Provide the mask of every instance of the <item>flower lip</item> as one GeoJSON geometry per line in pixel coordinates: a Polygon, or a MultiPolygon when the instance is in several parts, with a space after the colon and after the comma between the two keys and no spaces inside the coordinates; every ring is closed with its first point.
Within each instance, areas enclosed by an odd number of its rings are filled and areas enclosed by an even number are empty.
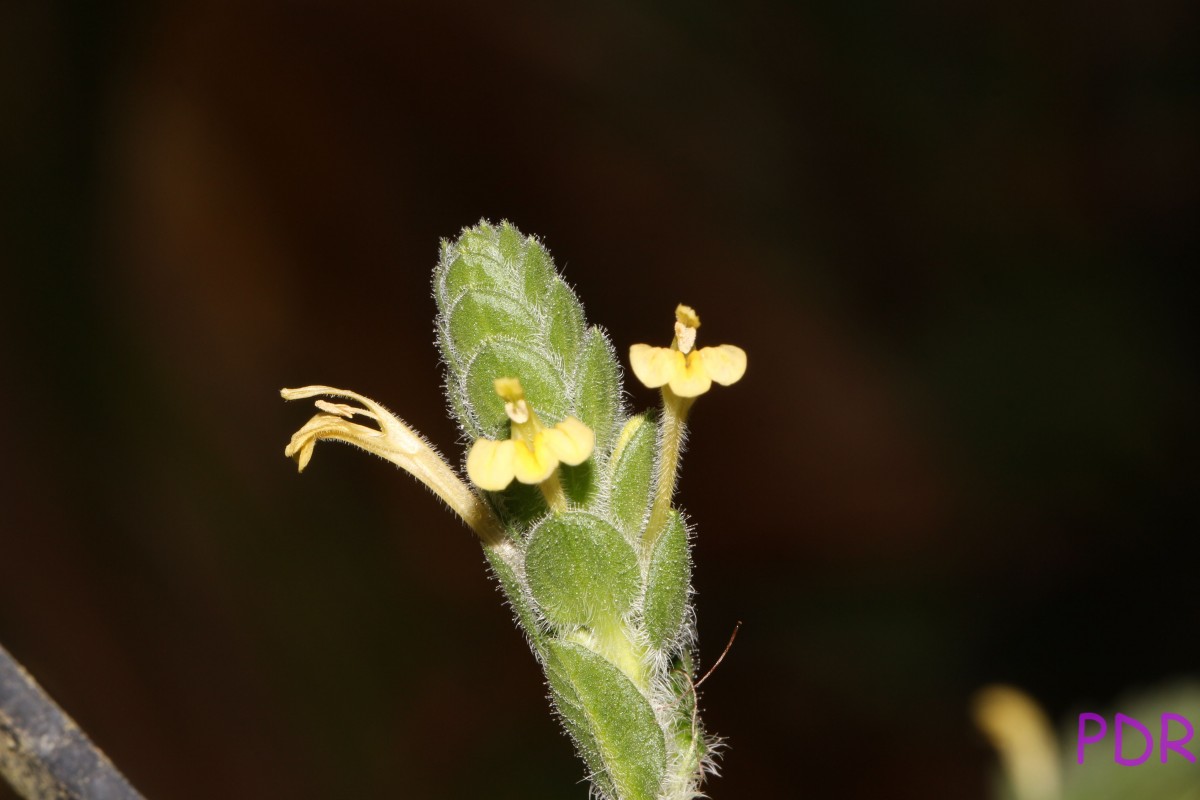
{"type": "Polygon", "coordinates": [[[505,411],[511,421],[511,437],[506,440],[477,439],[469,450],[466,464],[468,476],[478,487],[490,491],[501,491],[514,480],[530,485],[541,484],[551,479],[560,463],[575,466],[586,460],[594,451],[595,435],[589,427],[574,417],[569,417],[549,428],[545,427],[526,401],[522,386],[517,378],[499,378],[493,383],[498,395],[505,400],[505,411]]]}
{"type": "Polygon", "coordinates": [[[514,462],[514,450],[516,443],[511,440],[495,441],[481,438],[475,442],[468,454],[466,464],[467,473],[472,482],[486,491],[501,491],[511,483],[515,475],[514,462]]]}
{"type": "Polygon", "coordinates": [[[736,383],[745,373],[747,360],[745,351],[734,345],[723,344],[714,347],[694,348],[700,322],[698,314],[691,307],[681,304],[676,309],[675,338],[670,347],[656,347],[644,344],[633,344],[630,349],[630,363],[636,377],[649,388],[667,387],[677,397],[690,398],[706,393],[714,382],[724,385],[736,383]]]}

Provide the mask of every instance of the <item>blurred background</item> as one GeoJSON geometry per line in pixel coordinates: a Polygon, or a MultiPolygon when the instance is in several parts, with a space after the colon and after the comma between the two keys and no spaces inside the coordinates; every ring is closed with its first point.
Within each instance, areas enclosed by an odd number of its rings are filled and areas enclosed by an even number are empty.
{"type": "MultiPolygon", "coordinates": [[[[730,741],[712,797],[986,798],[995,758],[968,715],[971,693],[998,679],[1028,689],[1054,717],[1106,708],[1124,692],[1200,674],[1196,334],[1196,86],[1188,4],[759,2],[393,4],[365,2],[21,2],[0,4],[0,415],[0,638],[149,798],[274,797],[585,798],[581,764],[548,712],[541,676],[486,573],[477,542],[421,488],[385,462],[327,445],[301,477],[281,451],[311,407],[282,403],[278,388],[320,382],[357,390],[387,404],[456,459],[462,454],[441,397],[429,280],[439,241],[484,217],[539,235],[616,346],[663,342],[679,301],[701,311],[705,343],[736,342],[751,356],[746,380],[697,404],[680,499],[699,525],[695,556],[702,660],[710,665],[743,620],[733,651],[704,687],[705,723],[730,741]]],[[[655,404],[654,392],[630,385],[633,406],[655,404]]]]}

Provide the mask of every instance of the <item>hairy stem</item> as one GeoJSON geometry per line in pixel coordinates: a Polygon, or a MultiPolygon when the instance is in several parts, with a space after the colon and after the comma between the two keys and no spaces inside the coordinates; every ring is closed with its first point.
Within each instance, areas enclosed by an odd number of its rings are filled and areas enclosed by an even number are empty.
{"type": "Polygon", "coordinates": [[[644,536],[645,551],[650,552],[668,522],[677,478],[678,466],[686,433],[686,417],[695,398],[678,397],[667,385],[662,388],[663,412],[660,426],[659,457],[654,498],[649,521],[644,536]]]}

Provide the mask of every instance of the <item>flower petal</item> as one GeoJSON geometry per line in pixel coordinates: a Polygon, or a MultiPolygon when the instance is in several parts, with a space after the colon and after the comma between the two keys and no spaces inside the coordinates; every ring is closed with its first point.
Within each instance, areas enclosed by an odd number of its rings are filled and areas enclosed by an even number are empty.
{"type": "Polygon", "coordinates": [[[568,417],[551,429],[544,431],[545,440],[550,449],[560,462],[573,466],[580,464],[592,454],[595,443],[595,435],[589,427],[574,417],[568,417]]]}
{"type": "Polygon", "coordinates": [[[522,441],[513,441],[513,464],[516,480],[526,484],[538,484],[548,479],[558,466],[558,459],[547,444],[544,431],[539,431],[533,438],[532,449],[529,443],[522,441]]]}
{"type": "Polygon", "coordinates": [[[475,441],[468,454],[466,463],[467,473],[472,482],[481,488],[490,491],[499,491],[505,489],[514,478],[514,444],[511,440],[495,441],[481,438],[475,441]]]}
{"type": "Polygon", "coordinates": [[[303,472],[310,462],[312,458],[317,440],[316,436],[300,436],[294,438],[285,449],[285,456],[289,458],[294,458],[297,464],[299,472],[303,472]]]}
{"type": "Polygon", "coordinates": [[[281,396],[288,401],[326,395],[353,399],[365,406],[365,410],[352,410],[352,407],[341,404],[326,404],[332,406],[339,405],[352,413],[337,412],[341,416],[352,417],[355,413],[364,415],[376,421],[391,446],[408,455],[415,455],[426,445],[411,429],[380,404],[362,395],[350,391],[322,385],[313,385],[295,389],[281,389],[281,396]]]}
{"type": "MultiPolygon", "coordinates": [[[[324,439],[336,439],[356,445],[371,452],[378,452],[386,443],[382,432],[350,421],[339,415],[328,413],[320,413],[312,417],[304,426],[294,433],[284,452],[285,456],[296,459],[299,471],[303,471],[310,462],[317,442],[324,439]]],[[[386,458],[387,453],[379,453],[386,458]]]]}
{"type": "MultiPolygon", "coordinates": [[[[280,391],[285,400],[294,400],[324,395],[347,398],[361,403],[364,408],[321,400],[316,403],[321,411],[293,435],[284,454],[295,459],[299,469],[303,470],[311,460],[316,443],[323,440],[342,441],[379,456],[406,471],[431,490],[453,510],[490,546],[505,544],[507,535],[504,527],[478,493],[468,486],[425,439],[381,405],[363,395],[327,386],[316,385],[280,391]],[[378,429],[351,421],[357,416],[364,416],[378,425],[378,429]]],[[[507,482],[511,481],[511,458],[507,482]]]]}
{"type": "Polygon", "coordinates": [[[711,387],[712,381],[706,369],[705,364],[698,351],[694,351],[686,357],[683,369],[678,371],[670,380],[669,385],[672,392],[678,396],[688,398],[698,396],[707,392],[711,387]]]}
{"type": "Polygon", "coordinates": [[[724,344],[716,347],[701,348],[698,352],[706,370],[711,379],[722,385],[727,386],[737,382],[744,375],[747,364],[747,357],[745,352],[741,347],[724,344]]]}
{"type": "Polygon", "coordinates": [[[658,388],[669,382],[673,376],[684,369],[684,355],[678,351],[667,348],[655,347],[643,344],[633,344],[630,349],[630,364],[637,378],[649,388],[658,388]]]}

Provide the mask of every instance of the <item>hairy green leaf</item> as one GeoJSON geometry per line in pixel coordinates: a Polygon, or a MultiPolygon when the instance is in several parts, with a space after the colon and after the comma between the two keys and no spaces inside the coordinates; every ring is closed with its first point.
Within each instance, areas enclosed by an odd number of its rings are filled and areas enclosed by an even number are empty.
{"type": "Polygon", "coordinates": [[[632,540],[639,538],[651,503],[651,488],[654,474],[657,432],[657,424],[652,414],[648,413],[631,418],[623,430],[613,457],[612,474],[611,507],[615,519],[632,540]]]}
{"type": "Polygon", "coordinates": [[[666,528],[657,539],[650,560],[644,609],[645,628],[651,644],[655,649],[662,649],[679,638],[684,626],[691,569],[689,560],[688,541],[686,528],[678,512],[672,512],[666,528]]]}
{"type": "Polygon", "coordinates": [[[549,425],[562,420],[567,414],[567,391],[561,375],[547,358],[519,341],[504,339],[493,339],[481,347],[467,369],[462,389],[468,406],[473,411],[474,419],[468,429],[473,435],[500,438],[507,435],[508,421],[504,408],[504,400],[497,395],[494,386],[495,378],[512,377],[520,379],[530,406],[544,423],[549,425]]]}
{"type": "Polygon", "coordinates": [[[547,646],[547,673],[554,698],[564,723],[592,771],[592,778],[610,797],[622,800],[656,800],[663,779],[666,761],[664,736],[647,701],[628,678],[610,663],[581,645],[552,639],[547,646]]]}
{"type": "Polygon", "coordinates": [[[593,326],[587,333],[578,361],[573,383],[575,394],[575,415],[592,429],[596,437],[596,453],[607,454],[613,445],[621,402],[619,377],[620,373],[616,355],[607,337],[599,327],[593,326]]]}
{"type": "Polygon", "coordinates": [[[583,512],[568,512],[545,519],[531,534],[526,555],[526,575],[530,589],[545,617],[552,623],[568,626],[590,624],[599,617],[611,620],[629,611],[640,590],[640,577],[636,553],[622,534],[602,519],[583,512]]]}
{"type": "Polygon", "coordinates": [[[578,466],[560,465],[560,478],[567,498],[578,507],[588,508],[599,497],[599,470],[597,470],[595,458],[591,458],[578,466]]]}
{"type": "MultiPolygon", "coordinates": [[[[484,221],[463,231],[456,241],[443,243],[440,262],[433,277],[438,306],[438,342],[446,368],[450,406],[464,431],[473,438],[503,436],[507,430],[502,401],[494,395],[493,380],[502,377],[520,378],[532,408],[548,425],[563,419],[577,398],[568,394],[568,386],[574,386],[578,395],[577,366],[585,337],[583,309],[571,288],[557,275],[548,252],[536,238],[524,236],[507,222],[497,226],[484,221]]],[[[619,397],[597,362],[588,368],[601,390],[589,393],[589,414],[602,422],[619,414],[619,397]],[[600,408],[596,402],[609,395],[611,408],[600,408]]],[[[608,345],[602,332],[594,349],[608,345]]]]}
{"type": "Polygon", "coordinates": [[[548,322],[547,338],[551,349],[562,361],[565,365],[572,366],[583,342],[585,327],[583,309],[570,287],[560,279],[555,278],[545,299],[548,322]]]}
{"type": "Polygon", "coordinates": [[[537,321],[524,306],[506,295],[484,290],[465,292],[449,312],[447,332],[453,345],[454,356],[460,361],[469,362],[481,345],[490,339],[499,337],[520,340],[527,340],[538,335],[537,321]]]}

